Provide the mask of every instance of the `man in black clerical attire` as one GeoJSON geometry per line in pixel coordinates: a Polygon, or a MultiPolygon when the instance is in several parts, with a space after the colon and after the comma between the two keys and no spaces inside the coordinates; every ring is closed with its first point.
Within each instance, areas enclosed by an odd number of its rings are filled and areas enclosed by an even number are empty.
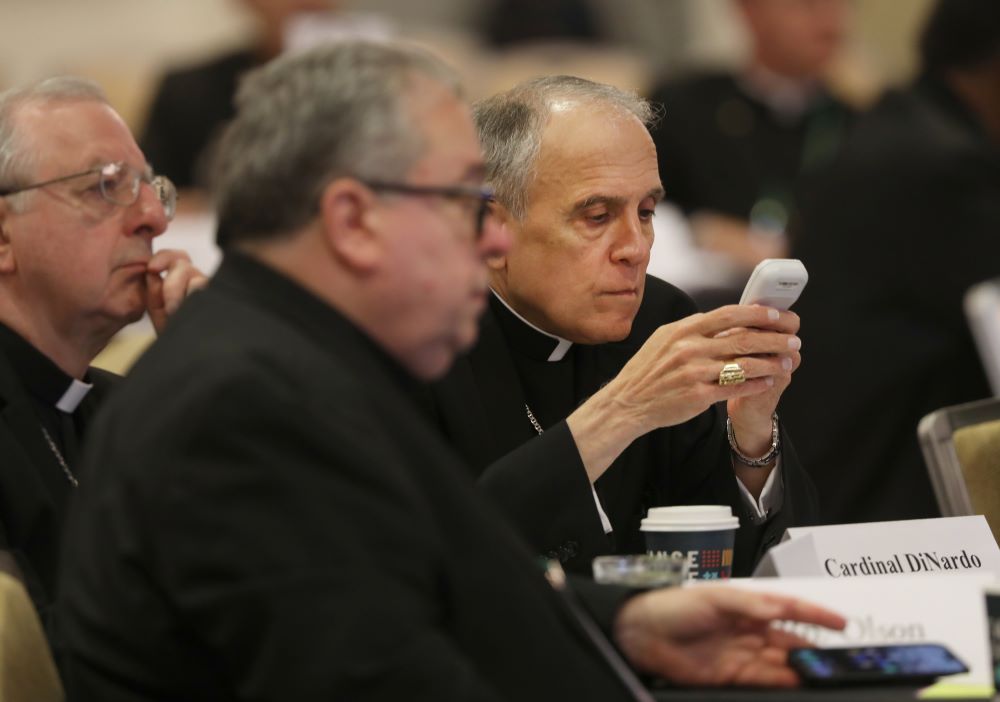
{"type": "Polygon", "coordinates": [[[679,504],[729,504],[740,517],[734,572],[746,576],[764,549],[777,542],[786,527],[815,520],[815,496],[779,426],[774,408],[799,362],[796,314],[755,306],[732,306],[699,316],[689,298],[675,288],[645,274],[652,242],[652,211],[662,194],[654,146],[646,127],[652,111],[647,102],[612,87],[570,77],[536,79],[478,104],[474,110],[487,163],[487,181],[497,190],[494,212],[512,238],[511,251],[490,261],[492,289],[478,344],[433,391],[437,414],[449,438],[471,464],[483,485],[519,526],[535,550],[587,573],[596,554],[644,552],[638,526],[648,507],[679,504]],[[731,429],[727,441],[727,417],[714,403],[727,402],[731,429]]]}
{"type": "MultiPolygon", "coordinates": [[[[732,0],[747,29],[751,44],[748,62],[738,73],[701,73],[672,80],[653,91],[652,99],[665,107],[662,119],[652,128],[666,198],[688,215],[698,245],[727,254],[739,268],[749,272],[762,258],[783,256],[787,251],[786,226],[794,212],[798,195],[808,184],[808,176],[833,158],[846,134],[852,110],[827,89],[823,76],[843,38],[849,7],[846,0],[732,0]]],[[[742,280],[729,295],[735,302],[742,280]]]]}
{"type": "Polygon", "coordinates": [[[114,376],[88,366],[115,333],[147,311],[159,329],[193,282],[203,279],[182,252],[164,251],[152,255],[152,239],[163,232],[173,212],[175,192],[168,180],[154,179],[130,132],[96,85],[73,78],[56,78],[0,94],[0,286],[0,549],[9,550],[50,634],[50,606],[55,596],[57,558],[67,503],[79,483],[86,481],[78,466],[79,444],[98,405],[103,401],[114,376]]]}
{"type": "Polygon", "coordinates": [[[859,121],[838,162],[827,171],[814,194],[803,203],[801,227],[793,229],[793,252],[810,268],[810,282],[797,308],[812,321],[803,335],[811,360],[787,396],[787,415],[805,464],[819,488],[823,515],[836,523],[930,517],[940,515],[916,437],[918,421],[940,407],[989,397],[991,392],[963,313],[962,298],[969,286],[1000,274],[1000,3],[990,0],[946,0],[932,10],[920,43],[923,70],[910,87],[889,93],[859,121]],[[860,349],[841,343],[852,338],[860,349]]]}
{"type": "Polygon", "coordinates": [[[841,626],[842,618],[792,600],[719,588],[654,592],[624,600],[628,593],[593,586],[573,607],[546,581],[538,562],[478,490],[462,464],[420,412],[418,381],[438,377],[474,339],[487,292],[484,257],[503,255],[509,245],[502,229],[484,220],[483,162],[474,126],[449,70],[428,54],[387,45],[344,42],[275,61],[247,78],[237,99],[238,113],[221,144],[218,180],[219,236],[227,245],[223,264],[205,291],[193,296],[101,413],[85,453],[94,477],[83,486],[71,517],[63,578],[70,689],[77,700],[462,700],[649,700],[583,609],[614,625],[619,649],[640,670],[696,684],[794,683],[782,652],[794,639],[768,625],[776,617],[841,626]]]}

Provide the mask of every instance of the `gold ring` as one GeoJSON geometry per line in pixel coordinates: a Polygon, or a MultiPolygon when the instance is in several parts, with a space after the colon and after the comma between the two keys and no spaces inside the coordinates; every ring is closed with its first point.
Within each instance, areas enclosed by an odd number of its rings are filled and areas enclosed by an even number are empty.
{"type": "Polygon", "coordinates": [[[718,381],[719,386],[740,384],[746,382],[746,376],[744,371],[738,363],[734,362],[725,363],[719,374],[718,381]]]}

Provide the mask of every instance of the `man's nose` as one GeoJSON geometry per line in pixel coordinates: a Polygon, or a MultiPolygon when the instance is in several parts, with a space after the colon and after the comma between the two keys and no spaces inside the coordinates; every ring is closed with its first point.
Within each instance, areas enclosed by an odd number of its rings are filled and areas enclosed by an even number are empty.
{"type": "Polygon", "coordinates": [[[623,218],[622,223],[612,250],[612,257],[614,261],[634,265],[639,265],[648,260],[652,244],[652,225],[644,222],[637,215],[623,218]]]}
{"type": "Polygon", "coordinates": [[[163,204],[160,200],[154,187],[148,183],[140,183],[140,188],[136,202],[130,205],[128,225],[129,233],[140,235],[148,235],[151,239],[164,233],[169,223],[163,204]]]}

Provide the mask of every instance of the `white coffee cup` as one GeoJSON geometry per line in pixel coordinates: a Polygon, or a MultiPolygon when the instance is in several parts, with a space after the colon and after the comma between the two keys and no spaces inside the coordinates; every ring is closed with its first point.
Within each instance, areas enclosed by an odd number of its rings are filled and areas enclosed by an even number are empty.
{"type": "Polygon", "coordinates": [[[732,513],[731,507],[723,505],[687,505],[651,508],[639,528],[644,534],[648,555],[682,556],[688,560],[688,579],[728,579],[731,575],[735,534],[740,522],[732,513]]]}

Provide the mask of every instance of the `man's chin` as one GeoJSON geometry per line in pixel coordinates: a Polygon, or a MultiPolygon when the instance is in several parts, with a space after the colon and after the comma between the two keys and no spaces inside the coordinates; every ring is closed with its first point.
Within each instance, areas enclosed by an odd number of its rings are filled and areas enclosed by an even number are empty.
{"type": "Polygon", "coordinates": [[[416,358],[401,359],[413,376],[424,382],[432,382],[440,379],[450,370],[458,353],[440,347],[433,352],[422,354],[416,358]]]}
{"type": "Polygon", "coordinates": [[[576,343],[588,345],[596,345],[624,341],[630,334],[634,317],[630,315],[627,319],[609,320],[579,329],[570,340],[576,343]]]}

